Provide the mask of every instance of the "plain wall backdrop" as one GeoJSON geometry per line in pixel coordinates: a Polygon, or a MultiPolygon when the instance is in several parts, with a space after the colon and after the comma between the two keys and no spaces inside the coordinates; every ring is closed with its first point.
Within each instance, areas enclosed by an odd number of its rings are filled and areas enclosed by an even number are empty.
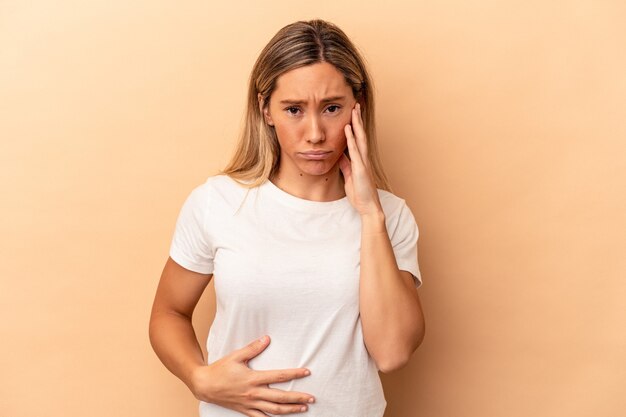
{"type": "MultiPolygon", "coordinates": [[[[425,341],[405,368],[382,377],[388,402],[386,417],[610,417],[626,415],[626,279],[626,164],[626,4],[622,1],[461,1],[310,2],[108,1],[4,1],[0,1],[0,339],[0,417],[122,416],[149,417],[197,416],[197,400],[158,360],[148,341],[148,320],[154,292],[167,254],[178,211],[189,192],[228,162],[241,124],[249,73],[260,50],[280,28],[295,21],[322,18],[338,24],[362,51],[372,71],[377,97],[377,118],[382,156],[395,193],[408,201],[420,228],[419,259],[424,285],[419,289],[427,324],[425,341]]],[[[193,320],[203,346],[215,307],[211,283],[193,320]]]]}

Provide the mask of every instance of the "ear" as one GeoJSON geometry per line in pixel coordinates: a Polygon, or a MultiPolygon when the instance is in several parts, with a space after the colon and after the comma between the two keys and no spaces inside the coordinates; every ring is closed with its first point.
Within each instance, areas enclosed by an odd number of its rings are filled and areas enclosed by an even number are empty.
{"type": "Polygon", "coordinates": [[[274,124],[268,109],[269,105],[264,108],[264,102],[263,97],[259,92],[257,96],[258,97],[259,107],[260,111],[264,118],[266,123],[271,126],[275,125],[274,124]]]}

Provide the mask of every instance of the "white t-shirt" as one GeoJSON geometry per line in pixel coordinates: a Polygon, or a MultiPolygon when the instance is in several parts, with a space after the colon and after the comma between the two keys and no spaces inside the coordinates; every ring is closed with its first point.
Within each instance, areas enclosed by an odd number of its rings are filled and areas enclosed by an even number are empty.
{"type": "MultiPolygon", "coordinates": [[[[180,211],[170,249],[171,258],[186,269],[205,274],[213,273],[217,303],[216,314],[207,338],[208,364],[267,334],[272,338],[269,346],[247,364],[253,370],[268,370],[305,367],[311,370],[310,376],[269,385],[274,388],[311,394],[317,399],[303,415],[310,417],[382,417],[387,405],[376,366],[365,347],[359,313],[359,286],[361,218],[346,197],[328,202],[305,200],[285,192],[269,181],[249,190],[226,175],[214,175],[191,192],[180,211]]],[[[404,200],[389,192],[378,189],[379,197],[386,216],[386,225],[399,268],[413,274],[416,287],[422,285],[417,259],[418,229],[413,215],[404,200]]],[[[200,401],[200,417],[241,417],[236,411],[200,401]]]]}

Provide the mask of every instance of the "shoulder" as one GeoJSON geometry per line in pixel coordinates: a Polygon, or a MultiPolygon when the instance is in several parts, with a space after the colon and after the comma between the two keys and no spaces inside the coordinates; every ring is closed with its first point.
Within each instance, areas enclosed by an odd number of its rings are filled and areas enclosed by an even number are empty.
{"type": "Polygon", "coordinates": [[[387,230],[394,234],[396,231],[417,229],[417,226],[414,215],[404,199],[390,192],[384,190],[378,189],[379,198],[385,214],[385,221],[387,226],[387,230]]]}
{"type": "Polygon", "coordinates": [[[196,186],[192,191],[192,193],[200,194],[208,197],[215,194],[215,193],[225,195],[239,194],[246,191],[246,187],[225,174],[216,174],[208,177],[203,183],[196,186]]]}
{"type": "Polygon", "coordinates": [[[214,214],[223,211],[229,213],[237,209],[245,198],[250,189],[241,183],[224,174],[217,174],[208,177],[203,183],[195,187],[191,193],[190,198],[206,210],[210,210],[214,214]]]}
{"type": "Polygon", "coordinates": [[[393,217],[397,216],[406,204],[406,201],[402,198],[388,191],[380,189],[377,189],[380,201],[384,212],[386,217],[393,217]]]}

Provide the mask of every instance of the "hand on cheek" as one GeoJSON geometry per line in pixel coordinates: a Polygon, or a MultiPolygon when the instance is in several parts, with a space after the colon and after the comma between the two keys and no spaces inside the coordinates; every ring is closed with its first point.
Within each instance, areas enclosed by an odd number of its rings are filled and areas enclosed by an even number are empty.
{"type": "Polygon", "coordinates": [[[351,124],[346,124],[344,130],[346,137],[349,157],[342,155],[339,162],[339,166],[344,176],[344,184],[345,190],[350,202],[359,212],[362,215],[373,213],[377,211],[382,211],[375,182],[371,170],[368,155],[367,140],[360,112],[360,105],[357,103],[351,114],[351,124]]]}

